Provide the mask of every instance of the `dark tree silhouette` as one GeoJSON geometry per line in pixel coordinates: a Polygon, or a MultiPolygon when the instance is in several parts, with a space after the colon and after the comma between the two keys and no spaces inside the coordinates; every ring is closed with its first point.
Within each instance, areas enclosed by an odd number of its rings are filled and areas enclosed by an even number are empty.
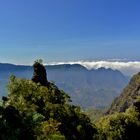
{"type": "Polygon", "coordinates": [[[34,66],[33,64],[34,71],[33,75],[32,80],[33,81],[36,83],[40,83],[41,85],[46,86],[48,85],[47,76],[46,70],[44,66],[43,67],[43,63],[42,65],[39,61],[35,61],[34,66]]]}

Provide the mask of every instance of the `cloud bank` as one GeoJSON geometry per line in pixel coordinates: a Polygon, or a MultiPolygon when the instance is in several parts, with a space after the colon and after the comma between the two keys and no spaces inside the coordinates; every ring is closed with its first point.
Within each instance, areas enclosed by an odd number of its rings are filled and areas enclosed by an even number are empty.
{"type": "Polygon", "coordinates": [[[48,64],[51,65],[55,65],[70,64],[79,64],[87,68],[88,69],[97,69],[102,67],[106,68],[110,68],[112,69],[121,71],[122,73],[129,76],[131,75],[131,76],[136,73],[139,72],[140,72],[140,61],[133,61],[125,62],[121,61],[123,62],[119,61],[73,61],[69,62],[53,62],[48,64]]]}

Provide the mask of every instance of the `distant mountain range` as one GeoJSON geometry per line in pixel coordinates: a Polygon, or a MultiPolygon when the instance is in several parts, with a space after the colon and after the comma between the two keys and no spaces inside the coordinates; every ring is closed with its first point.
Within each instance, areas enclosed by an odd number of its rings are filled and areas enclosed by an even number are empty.
{"type": "MultiPolygon", "coordinates": [[[[83,108],[87,109],[93,107],[98,108],[102,108],[109,105],[115,97],[117,97],[121,91],[127,84],[129,80],[129,78],[123,75],[120,71],[116,70],[102,68],[89,70],[82,66],[78,64],[74,64],[72,65],[68,64],[64,64],[62,65],[55,65],[51,66],[51,65],[46,66],[48,80],[50,81],[54,81],[57,86],[62,89],[69,94],[74,104],[79,105],[83,108]]],[[[25,78],[31,79],[33,72],[33,68],[30,66],[17,65],[7,64],[2,64],[1,62],[0,67],[0,94],[1,96],[7,94],[6,87],[8,80],[9,76],[11,75],[15,75],[16,77],[25,78]]]]}

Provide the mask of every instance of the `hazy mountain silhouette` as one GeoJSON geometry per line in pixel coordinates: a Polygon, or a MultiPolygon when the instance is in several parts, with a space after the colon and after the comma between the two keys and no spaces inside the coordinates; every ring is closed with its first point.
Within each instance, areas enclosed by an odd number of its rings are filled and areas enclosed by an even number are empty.
{"type": "MultiPolygon", "coordinates": [[[[48,76],[48,80],[50,81],[54,81],[57,86],[65,91],[70,95],[73,102],[74,103],[81,106],[81,107],[86,108],[92,107],[101,108],[110,104],[115,97],[118,96],[122,89],[127,85],[129,78],[123,75],[120,71],[116,70],[101,68],[97,69],[89,70],[82,66],[78,64],[71,65],[69,64],[66,64],[62,65],[46,66],[46,68],[48,76]]],[[[0,90],[0,94],[1,96],[5,94],[6,94],[6,84],[10,75],[16,75],[17,77],[26,78],[31,78],[33,71],[32,67],[30,66],[19,65],[5,64],[0,64],[0,86],[1,86],[0,90]]]]}

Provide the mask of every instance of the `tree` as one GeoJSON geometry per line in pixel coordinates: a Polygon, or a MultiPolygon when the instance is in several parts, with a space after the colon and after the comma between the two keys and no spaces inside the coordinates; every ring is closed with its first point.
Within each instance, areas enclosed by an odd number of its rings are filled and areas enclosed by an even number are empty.
{"type": "MultiPolygon", "coordinates": [[[[0,140],[20,140],[24,139],[37,140],[58,140],[56,139],[63,140],[84,140],[89,139],[87,140],[92,140],[96,130],[95,126],[91,123],[90,119],[81,111],[79,107],[69,104],[70,97],[63,91],[58,88],[54,84],[47,81],[49,84],[46,85],[44,81],[42,85],[42,81],[35,82],[31,80],[16,78],[15,76],[11,76],[9,81],[8,88],[9,91],[8,98],[4,100],[0,110],[2,110],[0,120],[1,124],[0,129],[3,135],[0,136],[0,140]],[[17,120],[17,122],[13,121],[11,120],[17,120]]],[[[37,65],[37,70],[35,71],[37,75],[39,80],[42,73],[45,77],[45,67],[41,64],[35,61],[35,69],[37,65]]]]}
{"type": "Polygon", "coordinates": [[[99,120],[101,121],[97,122],[97,126],[99,133],[99,135],[95,138],[99,139],[110,140],[129,140],[140,139],[140,133],[139,135],[140,127],[140,108],[140,100],[137,100],[131,107],[126,110],[126,112],[122,113],[114,113],[116,114],[106,116],[99,120]]]}

